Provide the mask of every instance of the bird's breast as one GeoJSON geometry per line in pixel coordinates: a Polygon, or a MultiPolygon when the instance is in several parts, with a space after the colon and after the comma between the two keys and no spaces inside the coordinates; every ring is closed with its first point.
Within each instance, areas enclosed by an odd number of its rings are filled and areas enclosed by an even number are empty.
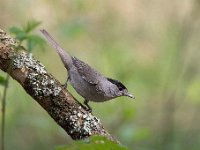
{"type": "Polygon", "coordinates": [[[79,94],[84,98],[91,101],[100,102],[106,101],[111,99],[114,98],[111,94],[107,94],[110,92],[108,88],[107,90],[107,87],[104,87],[105,84],[102,84],[101,81],[97,84],[92,84],[88,82],[81,76],[80,75],[76,70],[76,69],[72,70],[71,70],[67,73],[69,73],[69,81],[78,94],[79,94]],[[106,92],[105,90],[106,88],[106,92]]]}

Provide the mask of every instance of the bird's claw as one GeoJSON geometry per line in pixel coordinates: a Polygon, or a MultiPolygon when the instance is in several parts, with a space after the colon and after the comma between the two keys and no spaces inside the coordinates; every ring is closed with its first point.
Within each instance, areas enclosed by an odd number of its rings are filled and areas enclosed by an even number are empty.
{"type": "Polygon", "coordinates": [[[67,82],[63,84],[62,87],[65,89],[67,89],[67,82]]]}
{"type": "Polygon", "coordinates": [[[90,107],[88,103],[89,101],[90,100],[85,100],[84,102],[85,106],[84,107],[86,110],[87,111],[90,113],[92,112],[92,108],[90,107]]]}
{"type": "Polygon", "coordinates": [[[64,89],[67,89],[67,84],[69,80],[69,76],[68,75],[67,80],[62,86],[64,89]]]}

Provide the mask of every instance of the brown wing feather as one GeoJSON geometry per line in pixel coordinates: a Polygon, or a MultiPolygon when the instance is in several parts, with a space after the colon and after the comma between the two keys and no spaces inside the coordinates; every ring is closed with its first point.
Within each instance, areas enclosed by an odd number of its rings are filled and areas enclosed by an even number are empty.
{"type": "Polygon", "coordinates": [[[98,83],[102,76],[99,72],[92,68],[87,64],[75,57],[72,57],[73,64],[75,65],[79,73],[86,82],[87,80],[87,82],[95,85],[98,84],[98,83]]]}

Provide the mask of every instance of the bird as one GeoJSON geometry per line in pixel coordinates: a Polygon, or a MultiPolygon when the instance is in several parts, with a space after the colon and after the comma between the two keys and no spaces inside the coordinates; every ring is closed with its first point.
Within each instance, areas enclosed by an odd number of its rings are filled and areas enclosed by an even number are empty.
{"type": "Polygon", "coordinates": [[[80,96],[81,95],[84,99],[84,103],[86,107],[85,107],[87,111],[92,112],[92,108],[88,105],[89,101],[98,102],[102,102],[106,101],[122,96],[127,96],[134,99],[134,95],[133,95],[129,93],[127,88],[119,81],[111,78],[106,77],[86,63],[82,61],[74,56],[72,56],[62,48],[61,47],[51,35],[44,29],[41,30],[41,32],[50,44],[57,52],[60,57],[61,60],[68,72],[68,75],[67,80],[64,85],[65,88],[67,88],[68,81],[80,96]]]}

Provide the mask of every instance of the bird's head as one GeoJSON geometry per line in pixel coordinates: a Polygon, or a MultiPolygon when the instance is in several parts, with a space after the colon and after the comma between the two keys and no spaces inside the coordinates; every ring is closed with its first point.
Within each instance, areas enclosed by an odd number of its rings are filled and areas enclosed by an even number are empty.
{"type": "Polygon", "coordinates": [[[134,99],[135,97],[135,96],[129,93],[127,89],[120,81],[108,78],[107,77],[108,81],[109,81],[113,84],[117,86],[117,90],[119,91],[116,92],[118,96],[127,96],[134,99]]]}

